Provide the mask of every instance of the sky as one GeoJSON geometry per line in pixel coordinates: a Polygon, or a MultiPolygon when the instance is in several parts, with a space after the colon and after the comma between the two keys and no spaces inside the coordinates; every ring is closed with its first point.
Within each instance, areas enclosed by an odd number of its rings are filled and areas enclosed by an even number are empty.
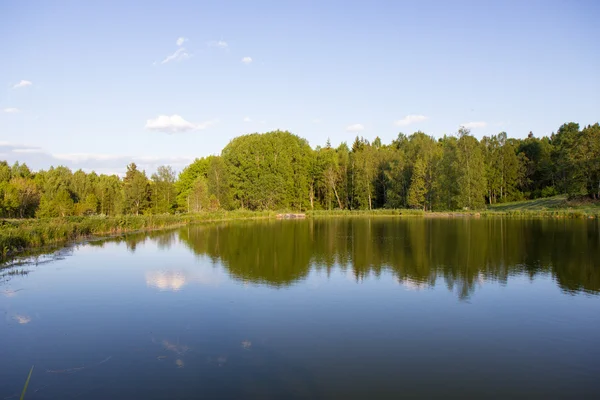
{"type": "Polygon", "coordinates": [[[0,0],[0,159],[25,162],[34,169],[60,165],[106,173],[123,173],[132,161],[150,174],[158,165],[169,164],[179,171],[195,158],[219,153],[233,138],[248,133],[287,130],[307,139],[311,146],[352,142],[357,135],[389,143],[401,132],[409,134],[419,130],[436,137],[455,134],[460,126],[468,126],[477,138],[505,131],[511,137],[524,137],[531,131],[537,136],[549,135],[565,122],[579,122],[582,126],[600,121],[600,1],[560,1],[298,1],[52,1],[0,0]]]}

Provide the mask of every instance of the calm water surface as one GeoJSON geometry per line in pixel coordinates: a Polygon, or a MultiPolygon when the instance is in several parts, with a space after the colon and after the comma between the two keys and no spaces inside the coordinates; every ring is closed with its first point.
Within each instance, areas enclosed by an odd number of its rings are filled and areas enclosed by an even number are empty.
{"type": "Polygon", "coordinates": [[[225,399],[248,398],[283,399],[381,399],[461,397],[496,398],[600,398],[600,226],[598,220],[408,219],[376,218],[224,223],[189,227],[179,230],[80,245],[30,264],[0,270],[0,399],[18,398],[31,365],[35,366],[26,399],[225,399]]]}

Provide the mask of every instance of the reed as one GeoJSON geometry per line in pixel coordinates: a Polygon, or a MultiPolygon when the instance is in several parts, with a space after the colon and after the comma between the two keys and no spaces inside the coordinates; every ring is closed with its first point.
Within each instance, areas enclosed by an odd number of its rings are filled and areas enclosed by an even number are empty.
{"type": "Polygon", "coordinates": [[[25,397],[26,392],[31,378],[34,367],[33,365],[30,370],[29,374],[25,383],[22,393],[21,392],[20,400],[23,400],[25,397]]]}
{"type": "Polygon", "coordinates": [[[99,216],[34,219],[20,219],[0,220],[0,261],[8,259],[25,250],[49,246],[59,245],[92,237],[113,236],[132,232],[157,230],[204,222],[242,219],[275,218],[277,212],[267,211],[254,212],[242,210],[173,215],[169,214],[159,215],[122,216],[110,217],[99,216]]]}

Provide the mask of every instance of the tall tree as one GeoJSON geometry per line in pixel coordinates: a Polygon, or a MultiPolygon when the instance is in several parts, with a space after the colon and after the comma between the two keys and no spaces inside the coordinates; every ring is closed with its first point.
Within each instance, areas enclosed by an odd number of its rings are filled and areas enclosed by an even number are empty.
{"type": "Polygon", "coordinates": [[[144,171],[139,171],[135,163],[132,163],[127,166],[127,172],[124,181],[124,186],[125,208],[130,214],[138,215],[147,209],[147,208],[150,203],[150,189],[148,180],[144,171]]]}
{"type": "Polygon", "coordinates": [[[152,184],[152,207],[154,213],[168,213],[172,212],[176,204],[176,193],[175,186],[176,176],[172,167],[168,166],[159,166],[156,172],[151,176],[152,184]]]}
{"type": "Polygon", "coordinates": [[[571,122],[562,125],[555,134],[552,134],[551,139],[553,150],[552,158],[555,170],[556,182],[557,187],[560,193],[581,194],[581,186],[579,182],[573,179],[576,172],[576,164],[574,158],[577,141],[579,134],[579,124],[571,122]]]}
{"type": "Polygon", "coordinates": [[[459,208],[478,209],[484,207],[487,183],[486,182],[484,161],[482,149],[480,143],[471,135],[469,130],[462,127],[459,131],[459,139],[457,145],[457,155],[456,166],[458,170],[458,196],[457,201],[459,208]]]}
{"type": "Polygon", "coordinates": [[[216,201],[216,208],[231,209],[232,205],[231,195],[229,183],[229,178],[226,165],[222,157],[218,156],[212,156],[208,158],[207,180],[208,189],[211,196],[213,196],[216,201]]]}
{"type": "Polygon", "coordinates": [[[306,209],[309,202],[309,173],[312,151],[305,140],[288,132],[280,131],[268,132],[270,133],[245,135],[234,139],[223,149],[222,156],[227,166],[234,200],[242,208],[258,209],[283,208],[306,209]]]}
{"type": "Polygon", "coordinates": [[[124,210],[124,197],[123,184],[119,177],[115,175],[107,176],[109,175],[100,175],[98,178],[97,185],[95,189],[95,195],[98,200],[98,207],[100,214],[111,216],[121,214],[124,210]]]}
{"type": "Polygon", "coordinates": [[[208,210],[209,204],[209,198],[208,185],[205,177],[201,175],[194,180],[194,183],[188,197],[188,208],[189,212],[195,212],[195,213],[208,210]]]}
{"type": "Polygon", "coordinates": [[[459,200],[459,180],[458,139],[453,136],[444,136],[439,142],[441,157],[437,167],[434,185],[435,191],[434,202],[434,208],[441,210],[453,210],[459,208],[458,200],[459,200]]]}
{"type": "Polygon", "coordinates": [[[413,208],[419,208],[425,210],[425,203],[427,190],[426,185],[426,163],[423,157],[419,157],[414,165],[411,182],[408,194],[408,205],[413,208]]]}

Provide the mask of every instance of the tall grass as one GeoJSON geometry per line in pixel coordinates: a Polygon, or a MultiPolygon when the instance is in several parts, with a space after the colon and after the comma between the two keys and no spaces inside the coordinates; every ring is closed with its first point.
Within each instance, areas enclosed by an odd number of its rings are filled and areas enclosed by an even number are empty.
{"type": "Polygon", "coordinates": [[[22,219],[0,220],[0,260],[4,260],[24,250],[46,246],[59,245],[95,236],[111,236],[131,232],[156,230],[201,222],[230,220],[238,219],[273,218],[277,215],[273,211],[256,212],[239,210],[228,212],[224,211],[193,214],[175,215],[166,214],[162,215],[132,216],[134,215],[111,217],[96,216],[37,219],[22,219]]]}
{"type": "MultiPolygon", "coordinates": [[[[131,232],[156,230],[202,222],[265,218],[275,218],[278,212],[272,211],[258,211],[236,210],[173,215],[169,214],[136,216],[131,215],[111,217],[98,216],[37,219],[20,219],[0,220],[0,261],[3,261],[22,251],[50,246],[55,246],[91,237],[112,236],[131,232]]],[[[387,216],[451,218],[456,217],[499,217],[532,218],[600,218],[600,207],[541,209],[533,209],[521,203],[518,207],[494,208],[482,211],[432,212],[425,212],[421,210],[399,209],[353,210],[316,210],[306,212],[308,218],[345,217],[383,217],[387,216]]]]}

